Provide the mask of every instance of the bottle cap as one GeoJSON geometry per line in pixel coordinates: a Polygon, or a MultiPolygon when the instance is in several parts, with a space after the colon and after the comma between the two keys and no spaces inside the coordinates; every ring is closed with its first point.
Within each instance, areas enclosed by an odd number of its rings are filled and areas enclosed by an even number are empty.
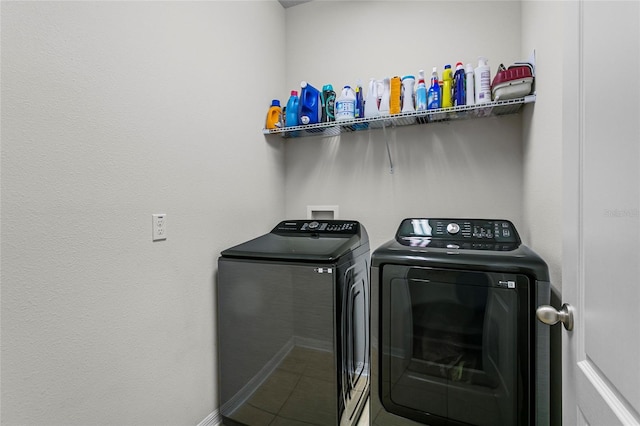
{"type": "Polygon", "coordinates": [[[305,88],[308,84],[306,81],[301,81],[301,88],[305,88]]]}
{"type": "Polygon", "coordinates": [[[327,84],[323,86],[322,90],[325,91],[333,91],[333,86],[331,84],[327,84]]]}
{"type": "Polygon", "coordinates": [[[469,62],[466,66],[466,72],[469,73],[473,73],[473,71],[474,71],[472,66],[469,62]]]}
{"type": "Polygon", "coordinates": [[[450,64],[446,64],[444,67],[444,69],[451,69],[451,65],[450,64]]]}
{"type": "Polygon", "coordinates": [[[456,68],[458,69],[462,69],[463,67],[463,63],[461,62],[457,62],[456,64],[456,68]]]}
{"type": "Polygon", "coordinates": [[[351,86],[347,85],[343,87],[345,88],[343,89],[351,89],[351,86]]]}
{"type": "Polygon", "coordinates": [[[280,101],[277,99],[273,99],[275,100],[272,100],[271,106],[278,106],[279,108],[280,104],[280,101]]]}
{"type": "Polygon", "coordinates": [[[402,80],[409,79],[414,79],[415,81],[415,77],[412,75],[407,75],[405,76],[404,77],[403,75],[402,80]]]}
{"type": "Polygon", "coordinates": [[[291,96],[297,96],[298,94],[299,93],[295,90],[292,90],[291,92],[291,96]]]}

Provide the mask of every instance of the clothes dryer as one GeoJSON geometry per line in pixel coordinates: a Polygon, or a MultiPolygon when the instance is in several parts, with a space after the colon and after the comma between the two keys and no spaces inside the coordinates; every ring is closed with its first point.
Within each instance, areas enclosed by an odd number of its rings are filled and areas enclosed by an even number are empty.
{"type": "Polygon", "coordinates": [[[223,251],[219,259],[217,302],[220,411],[225,425],[286,424],[355,425],[362,411],[369,392],[370,343],[369,318],[370,290],[369,280],[370,252],[367,231],[358,221],[337,220],[317,221],[292,220],[281,222],[269,233],[223,251]]]}
{"type": "Polygon", "coordinates": [[[372,289],[372,370],[370,420],[372,425],[443,425],[508,426],[547,425],[551,422],[550,403],[552,391],[550,384],[550,328],[535,319],[536,307],[550,304],[552,292],[547,265],[535,252],[523,244],[513,224],[507,220],[411,218],[402,221],[394,238],[372,253],[371,279],[372,289]]]}

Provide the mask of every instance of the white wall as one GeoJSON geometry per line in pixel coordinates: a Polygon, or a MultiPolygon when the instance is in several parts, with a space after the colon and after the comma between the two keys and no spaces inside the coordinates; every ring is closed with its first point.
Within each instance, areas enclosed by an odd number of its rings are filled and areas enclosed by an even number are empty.
{"type": "Polygon", "coordinates": [[[215,288],[216,258],[221,250],[263,232],[284,216],[282,144],[265,142],[261,132],[269,102],[284,92],[284,38],[285,12],[277,2],[2,2],[2,225],[2,366],[1,423],[5,425],[195,425],[217,408],[215,321],[215,288]],[[151,242],[151,214],[167,213],[167,241],[151,242]]]}
{"type": "MultiPolygon", "coordinates": [[[[512,116],[399,128],[387,132],[395,171],[390,174],[384,131],[359,132],[332,138],[313,137],[286,140],[286,212],[289,217],[304,217],[307,205],[339,205],[340,217],[360,220],[370,232],[372,250],[392,238],[401,219],[412,216],[432,216],[501,218],[513,220],[518,229],[528,229],[524,220],[522,114],[512,116]]],[[[360,77],[366,86],[370,77],[379,78],[418,73],[421,68],[429,74],[435,65],[441,78],[444,65],[461,61],[477,66],[477,56],[487,56],[494,75],[499,63],[507,65],[530,56],[521,49],[521,3],[517,1],[457,1],[329,2],[319,1],[300,5],[287,10],[287,90],[298,88],[301,80],[306,80],[318,87],[330,82],[338,92],[345,84],[354,85],[360,77]],[[319,31],[323,37],[313,37],[319,31]]]]}
{"type": "Polygon", "coordinates": [[[562,79],[566,71],[563,67],[563,3],[551,1],[523,1],[522,6],[522,51],[536,50],[536,78],[537,96],[535,112],[527,109],[523,115],[524,167],[524,221],[526,225],[523,236],[528,242],[547,262],[550,268],[552,283],[561,289],[562,231],[562,84],[562,79]],[[541,31],[541,22],[544,22],[544,31],[541,31]]]}

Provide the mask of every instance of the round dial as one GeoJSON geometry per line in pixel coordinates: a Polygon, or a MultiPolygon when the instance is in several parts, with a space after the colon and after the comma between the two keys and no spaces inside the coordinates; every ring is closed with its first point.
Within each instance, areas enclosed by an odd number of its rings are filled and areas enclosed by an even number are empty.
{"type": "Polygon", "coordinates": [[[311,229],[315,229],[319,227],[319,222],[315,221],[311,222],[310,222],[308,226],[310,230],[311,229]]]}
{"type": "Polygon", "coordinates": [[[460,230],[460,226],[456,223],[452,222],[447,225],[447,229],[448,233],[453,235],[457,234],[460,230]]]}

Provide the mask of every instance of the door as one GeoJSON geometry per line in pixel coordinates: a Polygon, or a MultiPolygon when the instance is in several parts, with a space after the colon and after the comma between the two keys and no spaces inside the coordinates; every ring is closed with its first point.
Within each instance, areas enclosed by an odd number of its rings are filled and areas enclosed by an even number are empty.
{"type": "Polygon", "coordinates": [[[575,329],[570,332],[563,330],[563,425],[640,425],[640,419],[640,188],[640,84],[640,3],[636,1],[580,1],[565,3],[565,48],[563,112],[564,129],[563,166],[564,170],[563,301],[575,306],[575,329]]]}
{"type": "Polygon", "coordinates": [[[388,412],[426,424],[435,425],[471,424],[485,426],[495,425],[512,426],[530,424],[530,355],[533,345],[529,321],[530,315],[529,280],[525,275],[417,267],[401,265],[385,265],[383,271],[381,298],[380,370],[381,402],[388,412]]]}

